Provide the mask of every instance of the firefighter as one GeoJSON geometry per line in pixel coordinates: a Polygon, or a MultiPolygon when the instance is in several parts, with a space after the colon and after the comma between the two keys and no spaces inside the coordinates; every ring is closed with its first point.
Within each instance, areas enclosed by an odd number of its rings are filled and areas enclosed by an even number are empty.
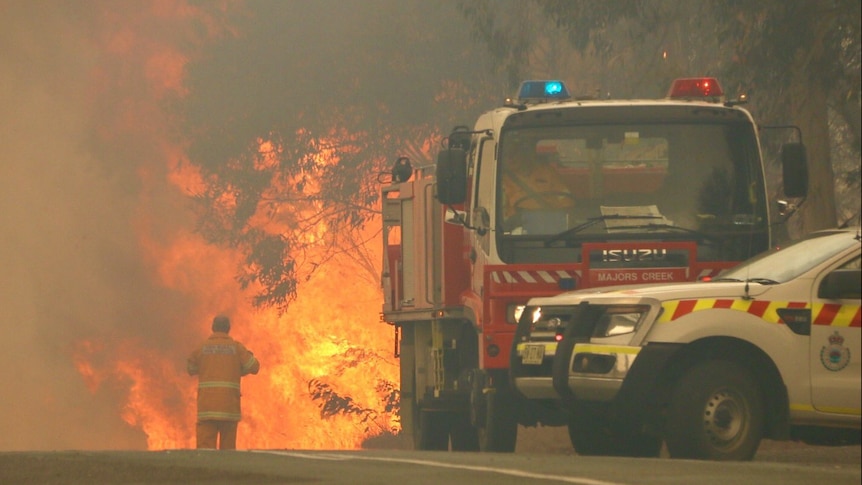
{"type": "Polygon", "coordinates": [[[237,425],[241,417],[241,405],[240,381],[242,376],[249,374],[257,374],[260,367],[259,361],[244,345],[229,336],[230,322],[228,316],[218,315],[213,319],[211,336],[192,353],[187,362],[188,375],[198,375],[197,419],[196,432],[197,448],[216,449],[231,450],[236,448],[237,425]]]}
{"type": "Polygon", "coordinates": [[[512,218],[525,210],[563,210],[573,208],[574,198],[570,191],[550,162],[556,155],[555,148],[537,147],[532,143],[516,143],[514,153],[506,158],[502,181],[504,218],[507,222],[506,227],[523,222],[512,218]]]}

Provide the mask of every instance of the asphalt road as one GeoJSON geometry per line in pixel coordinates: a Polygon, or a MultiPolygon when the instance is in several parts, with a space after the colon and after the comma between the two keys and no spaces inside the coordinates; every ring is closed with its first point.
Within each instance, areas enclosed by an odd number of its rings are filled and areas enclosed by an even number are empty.
{"type": "Polygon", "coordinates": [[[825,484],[834,485],[862,483],[862,446],[815,447],[794,443],[765,442],[754,461],[727,463],[688,460],[581,457],[567,451],[521,451],[511,454],[424,452],[379,449],[356,451],[255,450],[231,452],[175,450],[153,452],[119,451],[0,452],[0,485],[163,485],[197,484],[218,485],[319,484],[460,484],[483,485],[564,483],[590,485],[657,484],[715,484],[800,485],[825,484]]]}

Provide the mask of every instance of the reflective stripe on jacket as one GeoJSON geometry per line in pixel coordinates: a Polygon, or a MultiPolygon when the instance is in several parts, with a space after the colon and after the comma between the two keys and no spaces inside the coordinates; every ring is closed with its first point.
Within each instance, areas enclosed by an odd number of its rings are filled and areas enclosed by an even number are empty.
{"type": "Polygon", "coordinates": [[[237,421],[241,420],[240,391],[240,381],[242,376],[248,374],[257,374],[260,366],[254,355],[241,343],[231,338],[226,332],[214,332],[201,346],[192,353],[187,362],[187,369],[190,375],[199,375],[197,406],[198,411],[197,416],[198,420],[218,420],[237,421]]]}

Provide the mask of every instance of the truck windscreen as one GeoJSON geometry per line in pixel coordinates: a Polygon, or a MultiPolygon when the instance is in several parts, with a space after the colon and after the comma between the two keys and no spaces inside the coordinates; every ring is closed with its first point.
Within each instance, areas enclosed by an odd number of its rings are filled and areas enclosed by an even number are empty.
{"type": "MultiPolygon", "coordinates": [[[[766,197],[755,136],[749,123],[699,123],[587,125],[520,127],[505,131],[500,141],[497,208],[497,234],[501,257],[508,262],[537,262],[536,258],[560,258],[555,248],[576,246],[584,241],[623,240],[696,240],[704,246],[698,250],[700,260],[741,260],[767,248],[766,197]],[[522,261],[517,248],[531,246],[529,261],[522,261]],[[535,248],[540,244],[550,252],[543,256],[535,248]]],[[[572,260],[577,258],[577,252],[570,251],[572,260]]]]}

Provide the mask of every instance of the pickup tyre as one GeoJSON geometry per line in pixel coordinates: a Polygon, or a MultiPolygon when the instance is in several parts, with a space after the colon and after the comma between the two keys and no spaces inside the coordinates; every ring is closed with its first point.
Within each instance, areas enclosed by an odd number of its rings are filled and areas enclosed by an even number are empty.
{"type": "Polygon", "coordinates": [[[674,388],[667,412],[665,435],[668,451],[672,457],[717,460],[750,460],[755,454],[764,433],[764,410],[763,399],[752,375],[746,368],[734,362],[718,360],[711,360],[695,365],[682,376],[674,388]]]}

